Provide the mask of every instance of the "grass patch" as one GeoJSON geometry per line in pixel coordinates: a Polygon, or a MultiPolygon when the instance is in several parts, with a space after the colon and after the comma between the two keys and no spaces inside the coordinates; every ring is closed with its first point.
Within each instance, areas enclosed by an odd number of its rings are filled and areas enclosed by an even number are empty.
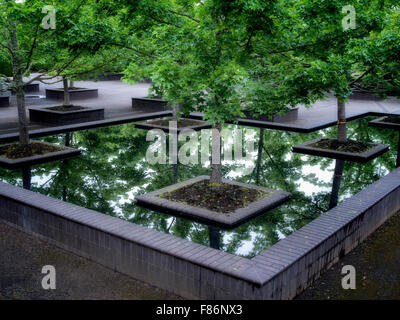
{"type": "Polygon", "coordinates": [[[26,146],[22,146],[18,144],[12,144],[0,146],[0,157],[11,159],[17,159],[29,157],[34,156],[43,155],[59,151],[65,150],[65,148],[55,145],[50,145],[39,142],[32,142],[26,146]]]}
{"type": "Polygon", "coordinates": [[[309,147],[338,151],[343,152],[358,153],[362,153],[376,146],[377,145],[361,142],[359,141],[349,140],[345,142],[339,142],[338,140],[334,139],[324,139],[310,145],[309,146],[309,147]]]}

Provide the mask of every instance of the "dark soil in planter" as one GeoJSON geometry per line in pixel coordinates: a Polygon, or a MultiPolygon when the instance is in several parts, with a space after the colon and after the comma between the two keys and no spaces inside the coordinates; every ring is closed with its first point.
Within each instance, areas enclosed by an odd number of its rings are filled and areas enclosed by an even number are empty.
{"type": "Polygon", "coordinates": [[[376,145],[374,145],[365,143],[357,141],[351,140],[346,141],[348,142],[340,142],[337,140],[324,139],[317,142],[313,144],[309,145],[309,147],[331,150],[343,152],[357,153],[361,153],[366,151],[370,149],[376,145]]]}
{"type": "Polygon", "coordinates": [[[25,146],[22,146],[18,144],[12,144],[0,146],[0,157],[11,159],[17,159],[47,154],[55,152],[64,150],[64,148],[54,145],[45,144],[38,142],[33,142],[25,146]]]}
{"type": "Polygon", "coordinates": [[[46,108],[47,109],[55,111],[67,112],[72,111],[77,111],[87,109],[87,108],[79,106],[71,105],[64,105],[60,106],[57,106],[46,108]]]}
{"type": "MultiPolygon", "coordinates": [[[[88,88],[73,87],[71,87],[67,89],[70,91],[79,90],[85,90],[88,88]]],[[[63,90],[64,92],[64,88],[59,88],[56,90],[63,90]]]]}
{"type": "Polygon", "coordinates": [[[160,195],[160,197],[173,201],[180,202],[193,206],[225,214],[235,211],[236,209],[243,208],[249,205],[250,203],[255,202],[273,193],[224,183],[219,186],[213,186],[208,180],[204,180],[160,195]]]}
{"type": "Polygon", "coordinates": [[[391,123],[400,124],[400,116],[389,116],[389,117],[382,119],[381,122],[391,123]]]}
{"type": "MultiPolygon", "coordinates": [[[[186,119],[178,119],[177,124],[177,128],[183,128],[188,127],[201,125],[205,123],[206,122],[196,120],[186,119]]],[[[171,118],[167,119],[157,120],[152,121],[148,121],[147,124],[148,124],[165,127],[169,127],[169,122],[171,121],[175,121],[171,118]]]]}

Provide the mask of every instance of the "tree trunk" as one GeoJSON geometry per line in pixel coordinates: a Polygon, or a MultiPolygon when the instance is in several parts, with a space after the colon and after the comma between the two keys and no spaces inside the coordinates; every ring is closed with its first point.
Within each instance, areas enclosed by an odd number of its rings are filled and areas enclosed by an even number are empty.
{"type": "Polygon", "coordinates": [[[64,78],[63,79],[64,96],[64,106],[69,106],[70,104],[70,96],[69,92],[68,79],[64,78]]]}
{"type": "Polygon", "coordinates": [[[178,182],[179,170],[179,163],[174,164],[172,165],[173,167],[173,183],[177,183],[178,182]]]}
{"type": "Polygon", "coordinates": [[[69,132],[65,134],[65,145],[66,147],[70,147],[71,141],[71,132],[70,134],[69,132]]]}
{"type": "Polygon", "coordinates": [[[180,111],[182,107],[182,103],[180,103],[178,104],[173,106],[172,111],[173,115],[172,117],[173,121],[178,121],[178,118],[180,114],[180,111]]]}
{"type": "Polygon", "coordinates": [[[13,82],[14,88],[16,92],[17,104],[18,115],[19,133],[19,141],[20,145],[24,146],[29,144],[29,137],[28,122],[26,114],[25,96],[24,91],[23,73],[23,69],[21,60],[19,56],[20,53],[17,35],[17,30],[15,22],[10,22],[10,34],[11,44],[12,58],[13,78],[13,82]]]}
{"type": "Polygon", "coordinates": [[[70,80],[70,83],[69,88],[74,88],[74,81],[70,80]]]}
{"type": "Polygon", "coordinates": [[[345,104],[344,99],[340,97],[341,98],[337,98],[337,102],[338,120],[338,141],[341,142],[347,142],[347,134],[346,119],[346,115],[345,104]]]}
{"type": "Polygon", "coordinates": [[[221,155],[221,137],[222,125],[218,124],[213,127],[212,134],[212,151],[211,170],[212,168],[211,174],[210,183],[219,185],[222,184],[221,155]]]}
{"type": "Polygon", "coordinates": [[[23,167],[22,170],[23,188],[27,190],[30,190],[31,188],[31,167],[23,167]]]}
{"type": "Polygon", "coordinates": [[[265,130],[266,129],[262,128],[260,130],[260,135],[258,147],[258,152],[256,166],[256,183],[258,186],[259,182],[259,178],[261,165],[262,156],[262,153],[264,141],[264,134],[265,130]]]}
{"type": "Polygon", "coordinates": [[[209,226],[209,233],[210,247],[219,250],[220,248],[220,240],[221,236],[219,228],[213,226],[209,226]]]}
{"type": "Polygon", "coordinates": [[[330,200],[329,209],[331,209],[337,206],[338,202],[338,198],[341,182],[344,166],[345,161],[343,160],[336,160],[334,175],[333,180],[332,190],[330,200]]]}
{"type": "Polygon", "coordinates": [[[400,130],[398,133],[398,144],[397,155],[396,164],[396,168],[399,168],[400,166],[400,130]]]}

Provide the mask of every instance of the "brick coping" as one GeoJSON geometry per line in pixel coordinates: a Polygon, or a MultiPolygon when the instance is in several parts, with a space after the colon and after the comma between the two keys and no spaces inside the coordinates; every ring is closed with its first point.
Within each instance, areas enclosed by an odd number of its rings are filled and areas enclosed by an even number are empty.
{"type": "Polygon", "coordinates": [[[277,276],[339,231],[343,229],[369,209],[378,203],[388,195],[400,188],[400,167],[372,184],[334,208],[314,220],[253,258],[249,259],[227,253],[166,234],[91,210],[40,194],[0,182],[0,196],[8,198],[26,205],[96,229],[139,244],[160,252],[171,255],[214,271],[222,273],[247,282],[257,287],[261,287],[269,281],[277,276]]]}
{"type": "Polygon", "coordinates": [[[248,205],[247,207],[237,209],[233,212],[227,214],[223,214],[202,208],[192,206],[182,203],[160,198],[159,195],[205,180],[209,180],[210,176],[200,176],[191,179],[136,197],[136,200],[139,204],[155,208],[159,210],[167,211],[179,216],[193,219],[227,229],[231,229],[250,219],[261,213],[271,210],[289,200],[291,194],[285,191],[275,190],[254,185],[241,183],[226,179],[223,179],[223,183],[259,190],[270,192],[272,194],[248,205]]]}

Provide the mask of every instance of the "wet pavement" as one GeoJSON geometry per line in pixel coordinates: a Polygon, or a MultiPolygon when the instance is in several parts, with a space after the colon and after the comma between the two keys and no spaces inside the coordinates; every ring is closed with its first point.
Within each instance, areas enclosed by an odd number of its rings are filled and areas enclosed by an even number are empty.
{"type": "Polygon", "coordinates": [[[156,300],[173,300],[181,298],[168,292],[136,280],[81,257],[63,250],[53,245],[11,227],[0,220],[0,300],[8,299],[13,300],[19,299],[28,300],[156,300]],[[44,276],[41,272],[44,265],[53,265],[56,270],[56,290],[43,290],[41,283],[44,276]]]}
{"type": "Polygon", "coordinates": [[[377,230],[361,244],[343,258],[329,270],[320,277],[315,283],[296,298],[302,300],[316,299],[347,300],[376,300],[381,299],[400,300],[400,213],[398,213],[388,220],[377,230]],[[355,267],[356,273],[356,289],[343,290],[341,283],[342,279],[341,270],[345,265],[351,265],[355,267]]]}

